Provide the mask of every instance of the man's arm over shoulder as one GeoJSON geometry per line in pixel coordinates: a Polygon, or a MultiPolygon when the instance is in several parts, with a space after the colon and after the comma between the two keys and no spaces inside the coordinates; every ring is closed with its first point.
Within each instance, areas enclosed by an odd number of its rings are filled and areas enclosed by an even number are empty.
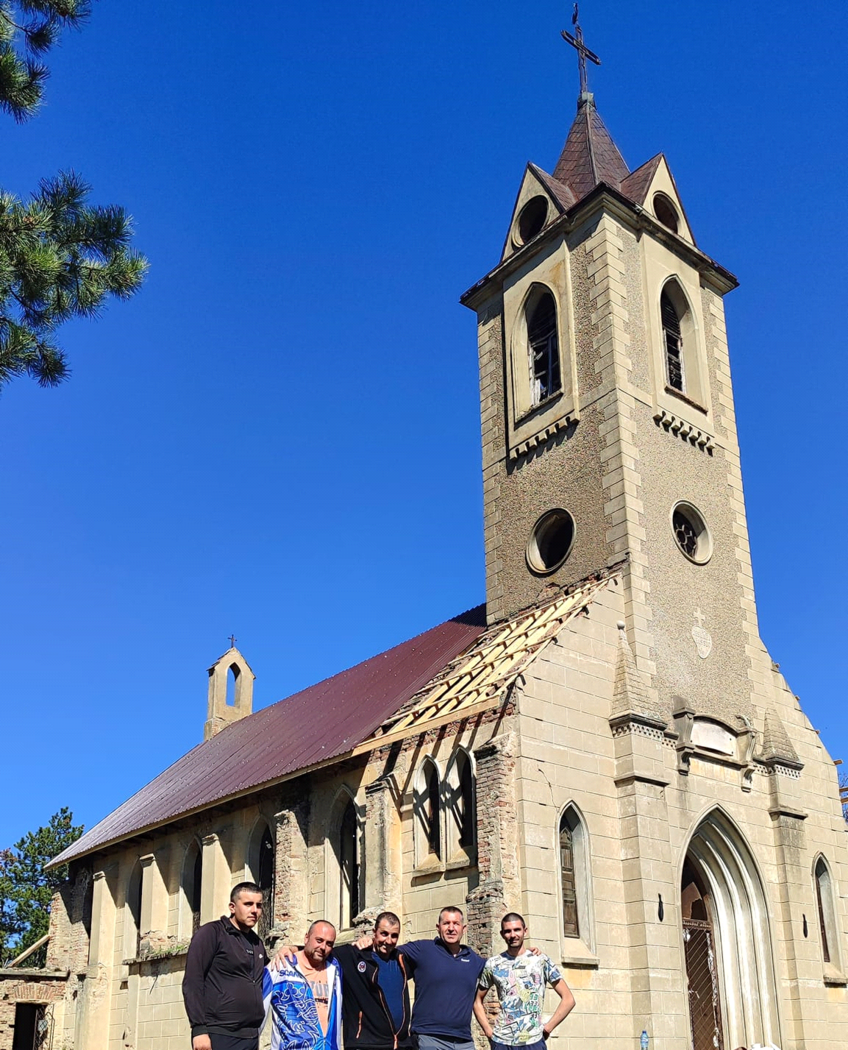
{"type": "Polygon", "coordinates": [[[426,947],[430,942],[426,940],[420,939],[397,945],[397,951],[404,956],[405,961],[409,962],[413,968],[421,959],[426,947]]]}
{"type": "Polygon", "coordinates": [[[207,1018],[205,1012],[205,979],[217,951],[219,934],[217,924],[213,922],[200,927],[193,935],[187,955],[182,989],[185,1007],[193,1035],[205,1034],[207,1018]]]}

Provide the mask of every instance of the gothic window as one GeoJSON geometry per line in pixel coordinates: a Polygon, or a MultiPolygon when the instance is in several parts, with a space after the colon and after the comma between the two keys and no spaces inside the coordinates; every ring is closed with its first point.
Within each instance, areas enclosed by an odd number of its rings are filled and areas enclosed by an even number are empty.
{"type": "Polygon", "coordinates": [[[559,838],[560,864],[560,873],[562,897],[563,919],[563,933],[565,937],[580,937],[577,901],[573,831],[568,820],[567,815],[563,815],[560,825],[559,838]]]}
{"type": "Polygon", "coordinates": [[[556,305],[552,294],[546,290],[539,295],[531,298],[527,303],[526,312],[527,335],[530,359],[533,405],[538,405],[561,390],[560,362],[556,305]]]}
{"type": "Polygon", "coordinates": [[[581,949],[591,951],[591,881],[589,867],[588,837],[583,819],[574,805],[570,803],[563,812],[558,827],[558,877],[561,905],[561,927],[563,937],[573,945],[575,940],[582,942],[583,948],[566,948],[567,954],[580,953],[581,949]]]}
{"type": "Polygon", "coordinates": [[[661,313],[667,384],[674,389],[681,392],[685,391],[684,378],[683,348],[680,316],[667,290],[663,290],[661,297],[661,313]]]}
{"type": "Polygon", "coordinates": [[[125,907],[124,953],[126,958],[135,958],[138,953],[141,929],[142,895],[142,867],[140,862],[136,862],[127,884],[125,907]]]}
{"type": "Polygon", "coordinates": [[[832,881],[829,869],[823,857],[819,856],[814,867],[814,878],[818,919],[822,949],[823,961],[838,970],[840,969],[840,958],[832,881]]]}
{"type": "Polygon", "coordinates": [[[240,669],[237,664],[232,664],[228,669],[226,681],[226,704],[231,707],[235,706],[239,688],[240,669]]]}
{"type": "Polygon", "coordinates": [[[414,793],[415,845],[416,865],[420,866],[429,862],[442,859],[442,828],[441,779],[438,767],[432,759],[427,758],[418,772],[414,793]]]}
{"type": "Polygon", "coordinates": [[[354,800],[350,798],[343,811],[339,830],[338,849],[338,859],[340,872],[339,889],[339,909],[340,925],[342,929],[350,928],[360,909],[359,894],[358,843],[358,821],[354,800]]]}
{"type": "Polygon", "coordinates": [[[263,906],[256,932],[263,940],[268,934],[273,924],[273,909],[275,858],[275,849],[273,836],[267,822],[261,818],[252,832],[248,856],[250,877],[260,888],[263,894],[263,906]]]}
{"type": "Polygon", "coordinates": [[[201,918],[202,864],[202,851],[198,842],[193,840],[186,851],[183,863],[180,887],[180,936],[189,937],[199,928],[201,918]]]}
{"type": "Polygon", "coordinates": [[[476,843],[475,793],[474,778],[471,758],[463,748],[459,748],[455,753],[448,771],[447,779],[448,783],[447,795],[449,840],[448,859],[464,854],[469,855],[476,843]]]}

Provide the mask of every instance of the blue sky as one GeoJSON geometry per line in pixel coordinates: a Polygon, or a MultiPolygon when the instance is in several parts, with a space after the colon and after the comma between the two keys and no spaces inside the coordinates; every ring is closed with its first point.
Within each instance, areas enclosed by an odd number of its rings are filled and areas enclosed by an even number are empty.
{"type": "MultiPolygon", "coordinates": [[[[134,300],[64,330],[74,376],[52,392],[20,379],[0,397],[0,438],[4,452],[0,553],[4,733],[1,847],[68,805],[88,827],[200,739],[206,711],[206,669],[226,648],[231,631],[257,674],[256,705],[264,706],[484,600],[475,321],[457,297],[496,263],[526,160],[551,171],[573,116],[578,86],[574,53],[559,38],[571,8],[551,0],[424,5],[248,5],[179,3],[131,4],[102,0],[85,31],[68,36],[54,57],[44,111],[22,128],[5,119],[0,186],[27,195],[42,177],[72,166],[93,183],[95,201],[123,203],[135,217],[138,245],[152,260],[148,284],[134,300]]],[[[587,42],[604,60],[590,75],[600,111],[631,168],[665,150],[701,248],[741,277],[726,303],[762,636],[834,756],[848,758],[848,708],[844,699],[846,473],[844,432],[847,124],[844,50],[848,13],[845,3],[586,3],[580,8],[587,42]]]]}

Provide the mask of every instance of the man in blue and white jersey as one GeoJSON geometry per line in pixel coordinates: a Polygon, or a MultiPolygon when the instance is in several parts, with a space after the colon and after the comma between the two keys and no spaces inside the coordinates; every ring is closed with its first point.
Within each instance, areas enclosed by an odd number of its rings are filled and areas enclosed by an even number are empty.
{"type": "Polygon", "coordinates": [[[297,952],[294,964],[279,955],[265,971],[263,988],[266,1018],[270,1015],[272,1027],[271,1050],[340,1050],[342,998],[341,971],[338,963],[330,957],[336,938],[335,926],[324,920],[318,920],[308,928],[303,949],[297,952]]]}

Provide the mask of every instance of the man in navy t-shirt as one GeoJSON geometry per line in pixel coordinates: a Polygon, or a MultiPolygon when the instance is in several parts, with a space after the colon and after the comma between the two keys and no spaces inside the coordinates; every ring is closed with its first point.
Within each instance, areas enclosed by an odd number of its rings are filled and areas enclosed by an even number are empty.
{"type": "Polygon", "coordinates": [[[446,907],[439,913],[436,940],[417,940],[404,945],[401,950],[415,983],[415,998],[411,1028],[418,1037],[420,1050],[474,1050],[470,1024],[478,980],[486,961],[461,941],[466,928],[462,910],[457,907],[446,907]]]}

